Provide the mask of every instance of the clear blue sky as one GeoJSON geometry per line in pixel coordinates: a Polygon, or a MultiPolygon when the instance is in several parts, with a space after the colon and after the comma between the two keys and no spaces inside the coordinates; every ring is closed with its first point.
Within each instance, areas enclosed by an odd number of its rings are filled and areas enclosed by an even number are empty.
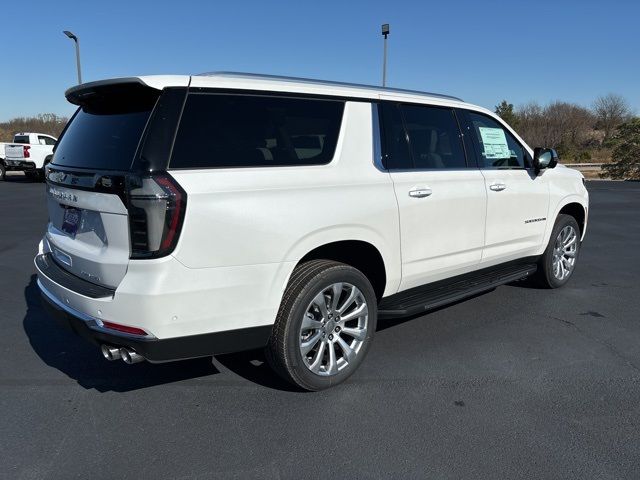
{"type": "Polygon", "coordinates": [[[556,98],[589,106],[597,95],[613,92],[623,95],[640,114],[640,0],[577,1],[571,0],[539,1],[443,0],[431,1],[350,1],[278,2],[274,0],[221,2],[213,1],[48,1],[34,0],[27,8],[5,7],[0,35],[2,65],[0,69],[0,120],[46,112],[70,115],[74,109],[64,100],[63,91],[76,82],[75,60],[72,42],[61,33],[67,28],[80,36],[84,81],[120,76],[173,73],[188,74],[219,70],[245,71],[377,84],[381,81],[382,38],[379,25],[390,22],[388,81],[390,86],[456,94],[468,101],[491,108],[504,98],[517,105],[533,100],[545,103],[556,98]]]}

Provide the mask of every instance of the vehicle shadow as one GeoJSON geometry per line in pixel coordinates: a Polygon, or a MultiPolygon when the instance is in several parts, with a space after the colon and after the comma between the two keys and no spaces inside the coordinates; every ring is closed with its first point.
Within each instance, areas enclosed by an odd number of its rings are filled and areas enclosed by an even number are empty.
{"type": "Polygon", "coordinates": [[[3,182],[16,183],[41,183],[36,177],[28,176],[21,172],[7,172],[4,178],[3,182]]]}
{"type": "MultiPolygon", "coordinates": [[[[27,310],[23,323],[24,330],[36,354],[48,365],[59,370],[85,388],[105,392],[109,391],[124,392],[218,374],[220,370],[213,364],[210,357],[159,364],[153,364],[145,362],[133,365],[128,365],[121,361],[108,362],[102,356],[96,346],[59,326],[56,322],[49,318],[41,303],[40,293],[36,283],[37,276],[33,275],[24,291],[27,310]]],[[[216,361],[223,367],[235,374],[253,383],[275,390],[297,392],[301,391],[288,383],[275,373],[268,364],[261,349],[215,356],[216,361]]],[[[491,290],[419,314],[406,317],[378,320],[377,330],[381,331],[399,325],[491,292],[491,290]]],[[[525,286],[521,281],[508,285],[525,286]]]]}
{"type": "Polygon", "coordinates": [[[160,364],[143,363],[128,365],[121,361],[110,362],[104,359],[96,347],[73,333],[62,328],[48,316],[42,305],[35,274],[23,291],[27,306],[27,311],[23,321],[23,326],[31,345],[38,356],[48,365],[59,370],[85,388],[104,392],[108,391],[123,392],[212,375],[219,372],[212,363],[211,358],[205,358],[160,364]]]}

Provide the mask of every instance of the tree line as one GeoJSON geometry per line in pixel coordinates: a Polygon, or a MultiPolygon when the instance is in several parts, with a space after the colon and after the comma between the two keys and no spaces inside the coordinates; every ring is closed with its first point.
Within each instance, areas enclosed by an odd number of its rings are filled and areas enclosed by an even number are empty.
{"type": "Polygon", "coordinates": [[[564,163],[585,162],[603,162],[604,174],[616,178],[640,178],[640,118],[634,118],[632,109],[622,96],[614,94],[597,97],[590,109],[570,102],[556,101],[543,106],[536,102],[531,102],[518,107],[504,100],[495,107],[495,112],[514,128],[530,146],[542,146],[556,148],[561,159],[564,163]]]}
{"type": "Polygon", "coordinates": [[[15,134],[19,132],[31,132],[42,133],[58,137],[69,119],[52,113],[46,113],[31,117],[23,117],[15,118],[5,122],[0,122],[0,142],[11,142],[15,134]]]}
{"type": "Polygon", "coordinates": [[[554,147],[565,162],[590,160],[599,149],[605,149],[604,155],[598,155],[599,158],[610,155],[611,141],[616,129],[633,118],[632,110],[623,97],[613,94],[597,97],[591,109],[570,102],[556,101],[543,106],[536,102],[531,102],[516,108],[505,100],[496,106],[495,112],[514,128],[529,145],[554,147]]]}

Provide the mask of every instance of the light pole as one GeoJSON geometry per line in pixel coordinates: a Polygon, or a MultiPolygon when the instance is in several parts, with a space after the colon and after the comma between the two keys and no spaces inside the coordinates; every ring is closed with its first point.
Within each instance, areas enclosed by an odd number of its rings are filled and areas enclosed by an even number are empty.
{"type": "Polygon", "coordinates": [[[387,56],[387,38],[390,32],[389,24],[382,24],[382,34],[384,37],[384,44],[383,65],[383,69],[382,86],[385,87],[386,85],[386,78],[387,56]]]}
{"type": "Polygon", "coordinates": [[[78,84],[82,84],[81,69],[80,56],[79,45],[79,41],[76,35],[69,31],[63,31],[64,34],[75,42],[76,56],[77,66],[78,84]]]}

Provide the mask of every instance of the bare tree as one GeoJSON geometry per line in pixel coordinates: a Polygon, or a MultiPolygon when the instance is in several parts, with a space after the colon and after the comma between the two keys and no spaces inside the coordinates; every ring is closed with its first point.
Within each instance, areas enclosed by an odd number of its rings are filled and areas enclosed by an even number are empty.
{"type": "Polygon", "coordinates": [[[622,96],[615,94],[610,94],[596,98],[594,103],[593,110],[598,121],[597,124],[598,128],[602,129],[604,133],[604,142],[610,139],[612,134],[616,128],[631,118],[631,109],[626,101],[622,96]]]}

